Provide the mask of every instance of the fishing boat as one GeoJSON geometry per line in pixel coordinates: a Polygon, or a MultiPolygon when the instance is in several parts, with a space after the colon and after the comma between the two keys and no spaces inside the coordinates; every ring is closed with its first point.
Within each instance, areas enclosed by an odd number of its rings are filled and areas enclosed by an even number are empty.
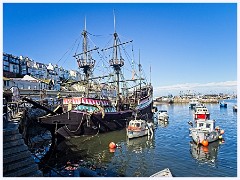
{"type": "Polygon", "coordinates": [[[221,102],[220,103],[220,108],[227,108],[227,103],[223,101],[221,102]]]}
{"type": "Polygon", "coordinates": [[[195,107],[194,116],[195,120],[206,120],[210,119],[210,114],[206,106],[202,104],[197,105],[195,107]]]}
{"type": "Polygon", "coordinates": [[[148,135],[152,135],[153,133],[153,125],[150,121],[148,124],[145,120],[139,119],[135,119],[130,121],[128,127],[126,128],[127,136],[129,139],[136,138],[148,135]]]}
{"type": "MultiPolygon", "coordinates": [[[[113,46],[101,50],[103,51],[111,49],[114,51],[111,54],[113,55],[108,64],[114,71],[104,76],[93,77],[93,70],[95,65],[95,61],[92,56],[91,53],[99,49],[97,46],[92,49],[88,49],[88,36],[89,34],[86,29],[86,21],[85,23],[85,27],[82,33],[83,39],[83,48],[82,53],[76,54],[73,56],[77,61],[79,69],[83,69],[84,80],[78,83],[85,86],[85,94],[81,97],[67,97],[63,98],[61,107],[58,108],[63,110],[54,115],[48,115],[39,118],[39,122],[44,126],[51,130],[52,134],[57,134],[65,138],[69,138],[84,135],[90,135],[123,129],[133,116],[133,115],[138,114],[138,118],[146,119],[151,118],[153,114],[152,110],[153,102],[152,97],[153,89],[151,84],[147,84],[141,76],[139,79],[133,79],[130,81],[138,82],[140,79],[140,84],[130,88],[126,87],[127,81],[124,77],[121,68],[124,66],[125,62],[120,52],[120,47],[132,42],[132,41],[121,43],[120,42],[118,35],[115,30],[113,37],[113,46]],[[113,87],[108,91],[114,91],[114,95],[110,97],[109,93],[100,88],[102,84],[108,87],[113,87]],[[102,83],[100,81],[100,79],[108,78],[108,80],[113,77],[113,80],[102,83]],[[92,81],[98,79],[99,81],[97,82],[91,83],[92,81]],[[93,84],[98,87],[93,88],[93,84]],[[123,83],[122,87],[119,83],[123,83]],[[143,86],[143,81],[146,85],[143,86]]],[[[139,63],[139,69],[141,69],[141,65],[139,63]]]]}
{"type": "Polygon", "coordinates": [[[190,109],[194,109],[197,104],[199,103],[198,100],[199,99],[194,98],[192,99],[190,99],[189,102],[189,107],[190,109]]]}
{"type": "Polygon", "coordinates": [[[163,120],[168,121],[169,117],[168,112],[167,114],[167,110],[159,110],[158,113],[158,120],[163,120]]]}
{"type": "Polygon", "coordinates": [[[215,125],[215,120],[200,120],[196,121],[196,127],[193,127],[189,128],[190,134],[190,135],[195,143],[200,144],[201,144],[204,146],[208,146],[208,143],[210,143],[222,138],[222,134],[224,134],[224,130],[217,126],[216,128],[215,125]]]}
{"type": "Polygon", "coordinates": [[[237,112],[237,105],[234,105],[233,107],[233,111],[236,112],[237,112]]]}

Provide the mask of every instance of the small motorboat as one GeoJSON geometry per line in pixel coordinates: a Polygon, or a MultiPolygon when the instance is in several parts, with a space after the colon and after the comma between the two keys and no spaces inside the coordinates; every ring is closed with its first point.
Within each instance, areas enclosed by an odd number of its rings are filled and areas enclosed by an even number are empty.
{"type": "Polygon", "coordinates": [[[159,110],[158,115],[158,120],[163,120],[168,121],[169,117],[168,112],[167,114],[167,110],[159,110]]]}
{"type": "Polygon", "coordinates": [[[227,108],[227,103],[223,101],[221,102],[220,103],[220,108],[227,108]]]}
{"type": "Polygon", "coordinates": [[[129,139],[134,138],[141,137],[147,135],[153,135],[153,128],[154,124],[151,122],[146,122],[145,120],[139,119],[133,119],[135,120],[130,120],[129,124],[126,130],[127,132],[127,136],[129,139]]]}
{"type": "Polygon", "coordinates": [[[196,121],[196,127],[193,127],[189,128],[190,134],[189,134],[192,138],[194,142],[198,144],[202,144],[204,146],[208,146],[208,143],[213,142],[219,139],[222,139],[222,134],[224,134],[224,130],[217,126],[216,128],[215,125],[215,120],[200,120],[196,121]]]}
{"type": "Polygon", "coordinates": [[[164,169],[150,176],[151,177],[173,177],[173,176],[169,168],[165,168],[167,169],[164,169]]]}
{"type": "Polygon", "coordinates": [[[198,100],[199,99],[193,99],[195,98],[189,100],[189,107],[190,109],[194,109],[197,104],[199,103],[198,100]]]}
{"type": "Polygon", "coordinates": [[[237,105],[234,105],[233,107],[233,111],[236,112],[237,112],[237,105]]]}

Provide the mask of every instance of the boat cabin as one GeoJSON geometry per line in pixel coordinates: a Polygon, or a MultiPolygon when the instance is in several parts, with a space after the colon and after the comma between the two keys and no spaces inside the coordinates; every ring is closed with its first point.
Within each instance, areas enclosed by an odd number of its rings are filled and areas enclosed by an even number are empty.
{"type": "Polygon", "coordinates": [[[201,129],[208,129],[208,131],[213,131],[215,128],[215,120],[206,120],[208,121],[202,120],[200,120],[196,122],[196,128],[201,129]]]}
{"type": "Polygon", "coordinates": [[[129,123],[129,127],[143,128],[147,127],[146,126],[146,121],[142,120],[131,120],[129,123]]]}

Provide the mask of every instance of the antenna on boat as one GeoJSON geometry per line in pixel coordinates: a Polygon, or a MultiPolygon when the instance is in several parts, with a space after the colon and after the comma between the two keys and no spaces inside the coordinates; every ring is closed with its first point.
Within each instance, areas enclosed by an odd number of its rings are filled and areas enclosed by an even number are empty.
{"type": "Polygon", "coordinates": [[[86,32],[86,15],[85,18],[84,25],[85,23],[84,29],[86,32]]]}
{"type": "Polygon", "coordinates": [[[113,12],[114,22],[114,33],[116,33],[116,29],[115,16],[115,10],[113,8],[113,12]]]}
{"type": "Polygon", "coordinates": [[[150,86],[151,84],[151,63],[150,65],[150,86]]]}

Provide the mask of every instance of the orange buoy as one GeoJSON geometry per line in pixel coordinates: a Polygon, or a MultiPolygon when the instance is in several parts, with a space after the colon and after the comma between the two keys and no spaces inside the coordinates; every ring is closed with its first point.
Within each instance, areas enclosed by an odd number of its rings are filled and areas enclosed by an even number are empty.
{"type": "Polygon", "coordinates": [[[221,135],[224,134],[224,130],[221,130],[220,133],[221,135]]]}
{"type": "Polygon", "coordinates": [[[111,149],[115,149],[116,148],[116,144],[113,142],[112,141],[109,145],[110,150],[111,149]]]}
{"type": "Polygon", "coordinates": [[[208,146],[208,141],[207,140],[203,140],[201,144],[204,146],[208,146]]]}

